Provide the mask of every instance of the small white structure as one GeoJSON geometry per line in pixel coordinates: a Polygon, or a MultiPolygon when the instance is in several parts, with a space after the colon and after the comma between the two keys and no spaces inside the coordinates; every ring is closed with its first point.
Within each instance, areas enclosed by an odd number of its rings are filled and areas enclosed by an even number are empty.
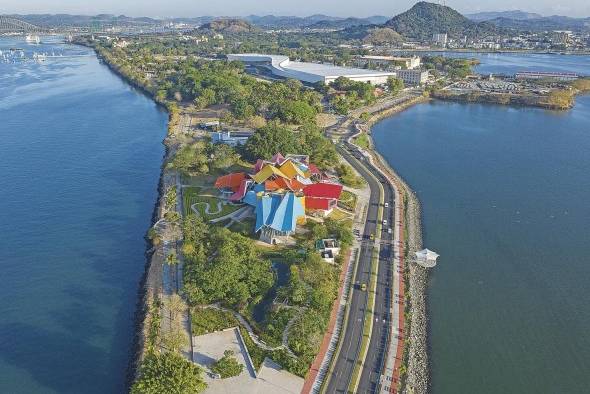
{"type": "Polygon", "coordinates": [[[416,263],[421,266],[425,268],[431,268],[435,266],[437,262],[438,254],[428,249],[424,249],[415,253],[416,257],[416,263]]]}
{"type": "Polygon", "coordinates": [[[324,239],[316,241],[316,248],[320,254],[323,260],[329,263],[335,263],[335,256],[339,255],[340,249],[340,245],[336,239],[324,239]]]}
{"type": "Polygon", "coordinates": [[[211,133],[212,141],[214,143],[221,143],[232,146],[242,145],[246,143],[249,138],[253,133],[240,132],[228,131],[222,131],[220,132],[215,132],[211,133]]]}

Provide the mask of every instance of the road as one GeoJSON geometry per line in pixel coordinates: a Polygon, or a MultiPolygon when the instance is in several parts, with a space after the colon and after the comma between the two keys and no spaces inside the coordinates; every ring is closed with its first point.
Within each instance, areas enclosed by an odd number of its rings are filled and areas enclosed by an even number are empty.
{"type": "MultiPolygon", "coordinates": [[[[338,146],[337,150],[359,173],[368,183],[370,190],[370,196],[366,222],[362,235],[362,241],[357,268],[354,287],[349,302],[348,323],[345,328],[341,340],[343,344],[334,365],[333,374],[325,378],[329,381],[326,387],[326,393],[347,393],[354,367],[359,355],[363,326],[368,299],[368,292],[360,290],[360,283],[369,283],[373,252],[375,248],[375,241],[370,240],[371,234],[375,235],[376,239],[393,237],[386,232],[393,222],[392,208],[385,208],[383,214],[388,223],[383,229],[383,234],[375,234],[377,223],[381,189],[378,183],[385,180],[382,176],[375,171],[373,176],[366,167],[371,165],[364,160],[355,158],[347,151],[338,146]]],[[[381,246],[376,298],[374,316],[378,317],[373,326],[373,332],[367,355],[367,364],[363,370],[361,381],[357,392],[374,392],[380,376],[389,324],[391,263],[391,242],[383,242],[381,246]]],[[[389,207],[393,207],[393,191],[389,184],[383,184],[384,190],[384,201],[388,202],[389,207]]]]}
{"type": "Polygon", "coordinates": [[[387,347],[391,325],[392,292],[393,264],[392,246],[393,234],[388,234],[388,229],[392,228],[394,221],[395,194],[391,185],[380,173],[374,173],[383,186],[384,197],[383,201],[388,203],[388,207],[383,209],[383,219],[387,220],[387,224],[382,229],[378,272],[372,332],[368,350],[357,393],[373,393],[377,390],[384,363],[385,351],[387,347]]]}

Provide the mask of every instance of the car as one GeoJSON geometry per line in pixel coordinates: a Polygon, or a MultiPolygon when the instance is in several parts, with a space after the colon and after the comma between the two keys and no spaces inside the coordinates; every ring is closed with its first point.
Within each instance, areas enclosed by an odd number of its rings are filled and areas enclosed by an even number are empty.
{"type": "Polygon", "coordinates": [[[374,234],[370,234],[370,240],[374,240],[375,238],[374,234]]]}
{"type": "Polygon", "coordinates": [[[389,203],[387,202],[385,202],[384,207],[387,208],[389,207],[389,203]]]}
{"type": "Polygon", "coordinates": [[[392,234],[392,229],[390,228],[388,228],[387,232],[389,233],[387,234],[392,234]]]}
{"type": "Polygon", "coordinates": [[[367,290],[367,286],[366,283],[361,283],[360,285],[360,289],[361,291],[365,291],[367,290]]]}
{"type": "Polygon", "coordinates": [[[387,225],[387,220],[385,219],[383,219],[383,225],[387,225]]]}

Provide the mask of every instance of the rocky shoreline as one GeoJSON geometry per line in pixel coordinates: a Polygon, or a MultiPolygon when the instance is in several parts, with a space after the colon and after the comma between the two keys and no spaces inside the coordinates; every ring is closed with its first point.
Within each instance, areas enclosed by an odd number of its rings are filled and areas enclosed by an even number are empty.
{"type": "MultiPolygon", "coordinates": [[[[428,351],[428,328],[426,292],[428,281],[428,274],[427,270],[415,264],[409,263],[405,276],[406,285],[409,290],[406,294],[406,323],[410,326],[406,331],[406,347],[404,348],[402,366],[407,371],[401,382],[400,392],[411,394],[428,393],[430,381],[428,351]]],[[[404,248],[406,261],[410,260],[416,251],[422,249],[422,235],[420,203],[416,195],[402,178],[374,148],[374,142],[370,139],[372,152],[383,170],[390,175],[404,200],[404,222],[407,233],[404,248]]],[[[416,97],[396,106],[377,112],[366,122],[358,125],[370,134],[370,127],[380,120],[402,111],[414,105],[428,101],[428,97],[416,97]]]]}

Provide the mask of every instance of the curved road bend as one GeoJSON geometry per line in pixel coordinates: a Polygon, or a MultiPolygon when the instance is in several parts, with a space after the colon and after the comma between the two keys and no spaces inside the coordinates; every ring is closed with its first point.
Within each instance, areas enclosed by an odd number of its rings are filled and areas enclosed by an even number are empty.
{"type": "Polygon", "coordinates": [[[375,233],[378,217],[378,212],[380,197],[380,189],[378,183],[370,174],[367,169],[348,152],[337,146],[338,151],[367,181],[370,188],[370,198],[366,221],[362,236],[363,240],[360,251],[358,264],[356,270],[355,284],[349,299],[348,323],[341,338],[342,346],[331,375],[326,376],[328,383],[326,387],[326,393],[346,393],[349,385],[352,374],[360,349],[365,312],[368,300],[368,293],[359,289],[359,283],[369,283],[374,245],[374,241],[370,241],[370,235],[375,233]]]}

